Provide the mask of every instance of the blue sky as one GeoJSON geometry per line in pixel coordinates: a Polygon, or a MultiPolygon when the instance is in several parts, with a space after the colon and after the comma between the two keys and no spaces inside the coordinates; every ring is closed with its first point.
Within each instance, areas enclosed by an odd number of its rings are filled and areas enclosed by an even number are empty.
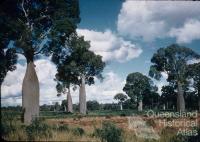
{"type": "MultiPolygon", "coordinates": [[[[103,74],[105,78],[103,82],[96,81],[96,84],[86,88],[87,94],[87,100],[96,100],[102,103],[109,102],[114,102],[113,97],[116,93],[121,92],[127,75],[132,72],[140,72],[147,75],[149,70],[150,60],[152,56],[158,48],[165,47],[173,43],[177,43],[185,46],[191,48],[198,53],[200,53],[200,2],[172,1],[156,1],[135,1],[129,0],[125,1],[121,0],[80,0],[81,23],[78,26],[77,32],[91,42],[91,50],[97,54],[102,55],[103,59],[107,64],[103,74]]],[[[66,94],[60,97],[56,96],[55,83],[53,80],[56,70],[55,65],[50,62],[48,58],[45,58],[35,61],[36,69],[40,83],[40,104],[51,104],[66,98],[66,94]]],[[[9,72],[2,86],[2,98],[1,103],[4,105],[21,105],[21,85],[25,71],[26,66],[23,64],[17,64],[17,70],[13,72],[9,72]]],[[[72,92],[72,98],[74,103],[78,103],[78,91],[72,92]]],[[[164,79],[159,82],[155,82],[161,90],[162,85],[166,84],[165,80],[166,76],[164,74],[164,79]]],[[[24,60],[24,56],[19,56],[19,62],[24,60]]]]}
{"type": "MultiPolygon", "coordinates": [[[[93,30],[101,32],[106,30],[109,29],[116,34],[119,34],[117,28],[118,15],[119,15],[121,8],[122,10],[122,5],[124,1],[120,0],[87,0],[80,0],[81,22],[78,26],[78,28],[83,29],[93,30]]],[[[126,63],[120,63],[115,61],[109,62],[109,63],[108,67],[113,69],[117,73],[123,76],[124,77],[126,77],[127,73],[138,71],[144,73],[144,74],[148,74],[148,70],[150,65],[149,61],[158,48],[163,47],[165,47],[173,43],[176,43],[176,38],[166,37],[168,38],[159,39],[155,39],[155,41],[145,42],[142,40],[138,40],[125,36],[123,36],[123,38],[128,39],[141,47],[143,51],[139,58],[125,62],[126,63]]],[[[179,44],[184,45],[191,48],[196,52],[200,52],[200,41],[199,39],[194,41],[186,43],[181,43],[179,44]]],[[[130,4],[136,3],[138,3],[133,1],[134,2],[130,2],[130,4]]],[[[199,13],[199,10],[195,11],[199,13]]],[[[198,6],[199,8],[199,4],[198,2],[198,6]]],[[[180,23],[183,24],[185,23],[180,23]]]]}

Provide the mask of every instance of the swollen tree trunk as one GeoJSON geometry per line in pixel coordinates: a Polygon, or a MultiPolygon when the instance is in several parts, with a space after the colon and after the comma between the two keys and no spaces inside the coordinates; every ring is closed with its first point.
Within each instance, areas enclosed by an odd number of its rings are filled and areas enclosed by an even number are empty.
{"type": "Polygon", "coordinates": [[[123,110],[123,106],[121,101],[120,104],[120,110],[123,110]]]}
{"type": "Polygon", "coordinates": [[[185,106],[184,93],[183,87],[181,83],[179,81],[178,84],[177,83],[178,87],[177,91],[178,89],[177,96],[177,111],[183,111],[181,112],[185,111],[185,106]]]}
{"type": "Polygon", "coordinates": [[[39,83],[37,75],[35,70],[35,66],[33,62],[28,62],[27,65],[27,67],[25,75],[22,86],[22,101],[23,115],[23,119],[25,124],[30,124],[32,120],[39,116],[39,83]]]}
{"type": "Polygon", "coordinates": [[[68,108],[67,106],[68,110],[66,111],[73,113],[73,106],[72,99],[70,91],[70,87],[68,88],[67,99],[67,104],[68,108]]]}
{"type": "Polygon", "coordinates": [[[139,100],[138,109],[138,111],[142,111],[143,109],[143,104],[142,100],[139,100]]]}
{"type": "Polygon", "coordinates": [[[85,75],[82,75],[81,78],[81,83],[79,91],[79,105],[80,113],[82,114],[86,114],[87,109],[86,102],[86,98],[85,83],[85,75]]]}

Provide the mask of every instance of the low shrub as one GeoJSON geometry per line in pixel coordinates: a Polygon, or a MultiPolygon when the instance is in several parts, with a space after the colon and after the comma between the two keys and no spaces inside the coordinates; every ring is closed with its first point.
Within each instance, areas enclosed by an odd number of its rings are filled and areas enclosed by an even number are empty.
{"type": "Polygon", "coordinates": [[[69,131],[69,128],[67,124],[62,124],[64,125],[59,125],[57,130],[60,131],[69,131]]]}
{"type": "Polygon", "coordinates": [[[98,137],[102,140],[100,141],[113,142],[122,142],[122,130],[114,125],[113,123],[109,122],[103,122],[102,127],[103,128],[95,128],[93,135],[93,136],[98,137]]]}
{"type": "Polygon", "coordinates": [[[156,127],[156,123],[155,122],[153,119],[148,119],[146,122],[146,123],[148,126],[152,126],[154,129],[156,127]]]}
{"type": "Polygon", "coordinates": [[[10,133],[14,132],[16,130],[15,126],[15,122],[14,118],[15,118],[13,114],[9,113],[2,113],[1,116],[2,116],[1,119],[1,125],[0,129],[1,131],[1,135],[4,136],[8,135],[10,133]]]}
{"type": "Polygon", "coordinates": [[[36,140],[38,138],[48,138],[52,137],[52,133],[49,126],[43,122],[43,121],[39,119],[34,119],[36,120],[33,120],[31,124],[28,126],[27,126],[25,130],[26,130],[27,136],[29,140],[36,140]]]}
{"type": "Polygon", "coordinates": [[[125,117],[127,115],[125,113],[121,113],[120,116],[125,117]]]}
{"type": "Polygon", "coordinates": [[[73,134],[78,136],[82,136],[85,132],[83,128],[78,127],[73,129],[73,134]]]}
{"type": "MultiPolygon", "coordinates": [[[[186,142],[185,137],[184,137],[180,135],[176,135],[174,136],[168,140],[170,141],[168,142],[186,142]]],[[[190,142],[190,141],[189,140],[189,142],[190,142]]]]}

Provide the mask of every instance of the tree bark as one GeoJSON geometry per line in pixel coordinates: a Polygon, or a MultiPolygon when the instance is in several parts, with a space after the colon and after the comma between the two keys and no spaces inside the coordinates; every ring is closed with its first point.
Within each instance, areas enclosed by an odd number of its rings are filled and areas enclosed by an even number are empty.
{"type": "Polygon", "coordinates": [[[138,111],[142,111],[143,109],[143,104],[142,100],[139,100],[138,109],[138,111]]]}
{"type": "Polygon", "coordinates": [[[1,91],[2,83],[0,81],[0,97],[1,95],[1,91]]]}
{"type": "Polygon", "coordinates": [[[70,86],[68,89],[67,98],[67,102],[68,110],[66,111],[73,113],[73,106],[72,99],[70,91],[70,86]]]}
{"type": "Polygon", "coordinates": [[[122,101],[120,104],[120,110],[123,110],[122,101]]]}
{"type": "Polygon", "coordinates": [[[180,111],[184,112],[185,110],[185,106],[184,93],[182,85],[179,81],[177,84],[178,85],[178,89],[176,90],[178,90],[177,95],[177,111],[180,111]]]}
{"type": "Polygon", "coordinates": [[[200,89],[198,89],[198,107],[200,113],[200,89]]]}
{"type": "Polygon", "coordinates": [[[85,83],[85,75],[82,75],[81,78],[81,83],[79,91],[79,105],[80,113],[82,114],[86,114],[87,109],[86,102],[86,98],[85,83]]]}
{"type": "Polygon", "coordinates": [[[198,96],[198,101],[199,113],[200,111],[200,93],[198,96]]]}
{"type": "Polygon", "coordinates": [[[22,86],[22,101],[23,115],[23,119],[25,124],[30,124],[32,120],[39,116],[39,83],[37,75],[35,70],[35,66],[33,62],[28,62],[27,65],[27,67],[25,75],[22,86]]]}

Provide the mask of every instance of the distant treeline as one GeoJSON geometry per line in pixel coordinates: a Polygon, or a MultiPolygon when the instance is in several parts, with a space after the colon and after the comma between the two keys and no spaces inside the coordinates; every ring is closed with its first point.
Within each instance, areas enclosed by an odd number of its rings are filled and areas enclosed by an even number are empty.
{"type": "MultiPolygon", "coordinates": [[[[169,110],[176,111],[176,99],[175,94],[173,98],[172,96],[166,97],[165,94],[160,95],[162,96],[156,95],[149,95],[148,98],[144,98],[144,109],[148,109],[165,110],[169,110]]],[[[93,101],[87,101],[87,105],[88,111],[103,110],[120,110],[120,104],[118,103],[106,103],[102,104],[95,100],[91,100],[93,101]]],[[[67,109],[67,100],[63,100],[61,104],[60,105],[57,101],[54,105],[49,105],[45,104],[40,106],[40,111],[66,111],[67,109]]],[[[194,93],[190,92],[190,94],[185,94],[186,100],[186,106],[187,110],[198,110],[198,96],[194,93]]],[[[127,99],[123,104],[123,109],[137,109],[137,102],[132,101],[131,99],[127,99]]],[[[19,106],[4,106],[0,108],[2,109],[0,110],[6,110],[21,111],[23,107],[19,106]]],[[[79,104],[73,104],[73,106],[74,110],[78,112],[79,108],[79,104]]]]}

